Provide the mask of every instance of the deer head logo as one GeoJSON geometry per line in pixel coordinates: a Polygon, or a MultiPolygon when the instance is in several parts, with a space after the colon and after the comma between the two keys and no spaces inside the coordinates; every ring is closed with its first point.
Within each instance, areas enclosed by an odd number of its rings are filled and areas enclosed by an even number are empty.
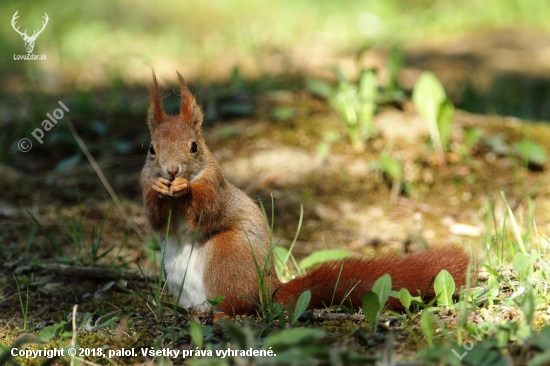
{"type": "Polygon", "coordinates": [[[47,14],[45,13],[44,17],[45,21],[43,22],[42,29],[38,30],[34,30],[33,34],[30,36],[27,35],[26,28],[24,32],[19,31],[19,27],[16,27],[16,20],[19,16],[18,15],[18,11],[16,11],[11,20],[11,24],[13,28],[17,33],[21,35],[25,43],[25,46],[27,53],[31,54],[34,48],[35,42],[39,34],[43,31],[47,24],[49,19],[47,14]]]}

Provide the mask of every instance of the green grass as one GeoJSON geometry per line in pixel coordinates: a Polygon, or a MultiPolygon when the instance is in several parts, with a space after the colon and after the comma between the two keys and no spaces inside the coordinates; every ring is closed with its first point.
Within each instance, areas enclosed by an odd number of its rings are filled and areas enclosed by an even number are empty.
{"type": "MultiPolygon", "coordinates": [[[[532,365],[544,364],[550,353],[550,348],[545,342],[550,334],[550,320],[546,311],[550,303],[548,291],[550,279],[546,238],[538,234],[535,201],[528,198],[526,207],[512,210],[505,195],[497,198],[503,212],[495,212],[492,204],[487,204],[486,217],[487,233],[473,249],[479,259],[477,266],[488,272],[488,277],[479,281],[473,276],[467,279],[472,288],[461,292],[458,303],[452,304],[451,295],[454,291],[454,283],[445,271],[435,281],[436,293],[445,293],[435,301],[410,308],[406,315],[393,314],[401,323],[393,328],[412,342],[417,344],[415,359],[422,363],[439,362],[458,366],[461,360],[478,365],[502,364],[507,356],[530,348],[532,365]],[[509,318],[502,315],[515,314],[509,318]]],[[[176,349],[182,344],[189,344],[201,352],[189,356],[197,364],[212,362],[217,351],[252,349],[266,352],[271,349],[277,355],[276,362],[284,362],[299,357],[315,362],[327,362],[335,357],[343,364],[355,362],[367,363],[382,359],[382,355],[372,350],[372,344],[380,348],[393,342],[391,337],[381,330],[379,320],[389,296],[399,297],[403,303],[415,303],[416,299],[407,294],[390,291],[391,279],[386,275],[377,281],[371,292],[367,293],[363,311],[368,323],[361,321],[343,336],[344,325],[336,324],[337,341],[333,351],[329,351],[328,340],[334,332],[324,324],[301,322],[298,319],[308,305],[310,293],[306,290],[297,302],[286,307],[272,303],[272,290],[265,276],[276,272],[269,265],[273,253],[280,260],[278,272],[288,276],[292,274],[287,265],[290,259],[299,273],[320,260],[348,254],[328,250],[316,252],[300,262],[294,260],[292,249],[298,237],[297,233],[288,251],[275,251],[273,247],[274,203],[271,201],[271,219],[267,220],[267,213],[262,205],[262,211],[270,226],[269,251],[265,253],[266,262],[255,262],[260,290],[257,316],[241,321],[227,321],[217,326],[180,310],[178,306],[162,300],[162,274],[158,274],[156,283],[147,286],[152,298],[140,294],[134,299],[150,303],[156,329],[155,341],[145,346],[176,349]],[[367,352],[370,357],[350,351],[347,342],[357,342],[359,351],[367,352]],[[366,350],[362,348],[364,344],[370,344],[366,350]]],[[[0,360],[10,360],[9,347],[24,341],[34,343],[38,341],[36,337],[23,334],[31,332],[43,339],[47,333],[48,347],[68,346],[70,341],[83,348],[86,333],[115,334],[122,315],[136,323],[148,315],[119,310],[104,315],[92,323],[93,314],[83,312],[76,328],[66,329],[68,323],[64,319],[39,332],[36,324],[27,324],[29,300],[28,284],[25,302],[19,282],[15,279],[23,321],[22,329],[7,330],[5,342],[0,349],[0,360]]],[[[70,224],[58,214],[58,220],[69,238],[68,245],[76,259],[83,255],[81,210],[70,224]]],[[[87,345],[92,347],[117,346],[111,340],[102,337],[87,345]]],[[[245,355],[248,360],[260,364],[268,363],[274,359],[245,355]]],[[[215,360],[221,365],[230,364],[236,355],[215,360]]],[[[150,329],[131,328],[126,334],[150,332],[150,329]]],[[[92,259],[99,258],[99,245],[91,248],[92,259]]],[[[97,237],[91,236],[100,244],[102,228],[97,237]]],[[[298,225],[298,232],[302,224],[303,206],[298,225]]],[[[81,265],[87,265],[87,261],[73,260],[81,265]]],[[[108,219],[105,213],[101,228],[108,219]]],[[[53,244],[57,239],[48,235],[53,244]]],[[[104,363],[101,359],[93,361],[104,363]]]]}

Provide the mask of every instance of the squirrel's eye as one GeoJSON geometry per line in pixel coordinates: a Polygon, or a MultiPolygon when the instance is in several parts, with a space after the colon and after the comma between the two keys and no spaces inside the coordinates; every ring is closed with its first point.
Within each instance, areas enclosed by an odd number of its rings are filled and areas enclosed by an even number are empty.
{"type": "Polygon", "coordinates": [[[193,141],[191,145],[190,152],[192,153],[196,153],[198,149],[197,145],[195,141],[193,141]]]}
{"type": "Polygon", "coordinates": [[[149,148],[149,152],[151,155],[155,155],[155,151],[153,145],[151,144],[149,148]]]}

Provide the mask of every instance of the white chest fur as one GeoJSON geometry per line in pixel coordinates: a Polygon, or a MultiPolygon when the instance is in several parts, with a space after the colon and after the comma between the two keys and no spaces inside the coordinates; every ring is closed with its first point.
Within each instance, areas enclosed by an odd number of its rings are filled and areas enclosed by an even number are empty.
{"type": "Polygon", "coordinates": [[[206,310],[207,306],[202,304],[207,300],[207,294],[204,283],[204,271],[206,250],[203,245],[195,244],[193,248],[193,236],[188,234],[180,233],[176,233],[165,238],[164,253],[164,269],[168,287],[174,299],[177,299],[179,294],[179,305],[185,308],[193,307],[201,311],[206,310]]]}

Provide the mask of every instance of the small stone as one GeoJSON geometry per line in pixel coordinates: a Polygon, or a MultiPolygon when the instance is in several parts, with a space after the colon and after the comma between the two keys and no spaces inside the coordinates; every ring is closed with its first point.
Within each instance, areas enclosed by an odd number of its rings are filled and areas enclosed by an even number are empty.
{"type": "Polygon", "coordinates": [[[480,237],[481,235],[481,230],[477,227],[471,225],[456,223],[450,226],[451,232],[452,234],[461,236],[476,237],[480,237]]]}

